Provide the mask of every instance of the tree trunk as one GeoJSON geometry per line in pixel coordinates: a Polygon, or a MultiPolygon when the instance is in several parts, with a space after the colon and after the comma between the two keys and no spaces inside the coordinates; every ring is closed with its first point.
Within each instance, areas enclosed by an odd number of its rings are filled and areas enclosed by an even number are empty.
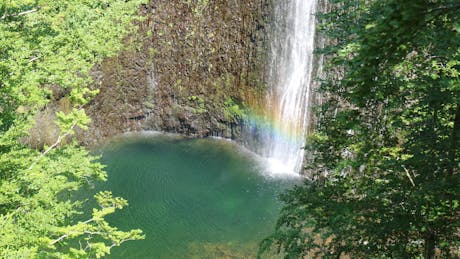
{"type": "Polygon", "coordinates": [[[458,145],[460,141],[460,104],[457,104],[457,109],[456,114],[454,120],[454,125],[452,135],[451,145],[450,158],[452,164],[451,173],[454,173],[454,171],[456,167],[455,162],[458,145]]]}
{"type": "Polygon", "coordinates": [[[424,254],[424,258],[427,259],[434,259],[435,253],[435,234],[431,231],[427,233],[425,237],[425,245],[424,250],[425,248],[424,254]]]}
{"type": "Polygon", "coordinates": [[[457,146],[459,141],[460,135],[460,104],[458,104],[456,114],[454,120],[454,125],[452,139],[453,143],[452,143],[454,150],[457,146]]]}

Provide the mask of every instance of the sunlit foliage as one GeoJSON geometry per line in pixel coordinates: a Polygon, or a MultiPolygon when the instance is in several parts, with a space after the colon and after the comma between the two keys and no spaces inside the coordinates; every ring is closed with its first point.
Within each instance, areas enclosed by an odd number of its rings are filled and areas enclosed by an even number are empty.
{"type": "Polygon", "coordinates": [[[441,256],[445,258],[459,256],[460,190],[460,4],[453,0],[430,1],[426,0],[377,0],[369,1],[347,0],[329,0],[329,12],[319,15],[321,33],[327,37],[328,45],[320,52],[325,55],[327,76],[321,83],[320,92],[325,101],[316,108],[318,118],[316,132],[310,136],[308,148],[312,157],[309,166],[311,179],[283,195],[284,206],[275,234],[264,242],[262,249],[275,245],[288,258],[317,255],[325,257],[343,255],[362,258],[408,258],[441,256]]]}
{"type": "Polygon", "coordinates": [[[95,180],[105,180],[106,174],[97,159],[75,143],[72,137],[77,129],[86,129],[90,120],[85,113],[84,107],[98,91],[90,88],[92,80],[90,75],[92,67],[106,57],[116,54],[122,47],[122,39],[134,29],[133,21],[140,18],[136,15],[141,0],[124,1],[110,0],[61,1],[47,0],[21,0],[17,1],[3,0],[0,4],[0,196],[0,258],[27,258],[34,257],[51,258],[100,257],[109,253],[111,248],[129,240],[139,239],[143,237],[140,230],[120,231],[108,224],[103,217],[127,205],[126,200],[112,197],[111,192],[101,192],[95,196],[98,206],[87,219],[75,222],[82,209],[82,201],[74,199],[74,192],[85,186],[91,186],[95,180]],[[25,140],[37,122],[35,115],[46,107],[53,98],[67,98],[70,102],[70,110],[57,112],[55,123],[61,131],[51,145],[31,149],[25,140]]]}

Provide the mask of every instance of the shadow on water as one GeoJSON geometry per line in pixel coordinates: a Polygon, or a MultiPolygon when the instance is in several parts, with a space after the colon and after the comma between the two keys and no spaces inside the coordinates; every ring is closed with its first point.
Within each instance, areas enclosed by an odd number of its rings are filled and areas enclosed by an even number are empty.
{"type": "Polygon", "coordinates": [[[249,258],[254,256],[259,242],[266,236],[272,232],[281,206],[277,198],[281,192],[299,182],[299,179],[272,178],[265,175],[259,162],[249,153],[242,150],[237,146],[227,141],[208,139],[185,139],[178,137],[159,135],[136,135],[117,139],[101,148],[102,162],[107,165],[108,181],[96,186],[96,190],[111,190],[114,195],[126,198],[129,202],[129,206],[109,217],[108,221],[123,230],[141,228],[147,236],[145,240],[129,242],[113,249],[110,258],[249,258]]]}

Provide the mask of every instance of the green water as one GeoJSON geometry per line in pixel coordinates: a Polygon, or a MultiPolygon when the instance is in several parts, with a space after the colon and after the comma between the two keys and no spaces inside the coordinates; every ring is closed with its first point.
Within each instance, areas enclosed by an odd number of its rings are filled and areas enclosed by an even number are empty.
{"type": "Polygon", "coordinates": [[[270,178],[261,173],[260,164],[246,152],[241,151],[238,147],[228,142],[209,139],[189,140],[176,137],[156,136],[132,136],[118,139],[101,148],[102,160],[107,166],[109,180],[96,188],[102,190],[107,189],[129,201],[129,206],[108,218],[109,222],[125,230],[133,228],[141,228],[146,236],[146,240],[129,242],[113,249],[110,258],[247,258],[255,255],[258,243],[273,230],[281,206],[277,198],[278,194],[298,181],[294,179],[270,178]]]}

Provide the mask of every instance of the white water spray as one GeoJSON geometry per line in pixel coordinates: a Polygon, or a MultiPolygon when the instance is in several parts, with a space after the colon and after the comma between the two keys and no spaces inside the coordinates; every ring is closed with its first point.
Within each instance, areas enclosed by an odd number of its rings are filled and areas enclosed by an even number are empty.
{"type": "Polygon", "coordinates": [[[264,156],[268,158],[270,169],[273,173],[290,174],[300,172],[304,156],[305,137],[309,121],[309,96],[311,91],[312,79],[315,26],[315,19],[314,14],[316,10],[317,0],[280,0],[275,4],[274,17],[274,28],[271,41],[271,58],[269,75],[270,91],[267,97],[267,109],[274,123],[275,133],[271,134],[265,142],[266,144],[264,156]]]}

